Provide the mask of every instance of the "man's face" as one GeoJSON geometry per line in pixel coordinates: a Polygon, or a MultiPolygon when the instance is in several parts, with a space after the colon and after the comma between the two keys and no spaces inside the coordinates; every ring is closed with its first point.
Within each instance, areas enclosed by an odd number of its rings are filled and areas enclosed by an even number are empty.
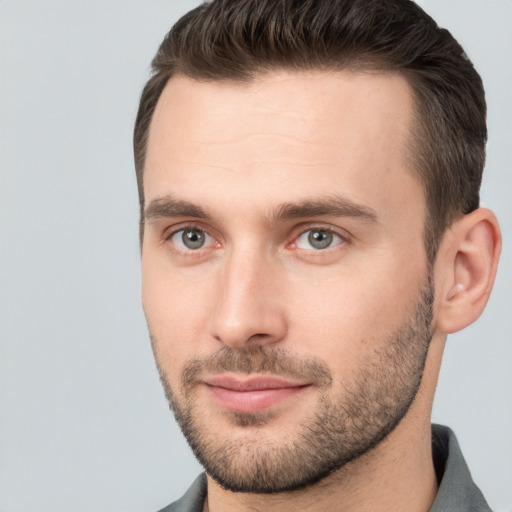
{"type": "Polygon", "coordinates": [[[247,85],[228,82],[197,82],[180,76],[170,80],[161,96],[150,130],[144,178],[146,216],[143,246],[143,302],[156,358],[166,392],[184,432],[207,473],[228,489],[250,492],[274,492],[296,488],[315,482],[378,444],[406,414],[420,384],[430,336],[432,292],[422,238],[426,204],[420,184],[408,167],[406,152],[412,113],[412,96],[406,80],[392,74],[274,72],[247,85]]]}

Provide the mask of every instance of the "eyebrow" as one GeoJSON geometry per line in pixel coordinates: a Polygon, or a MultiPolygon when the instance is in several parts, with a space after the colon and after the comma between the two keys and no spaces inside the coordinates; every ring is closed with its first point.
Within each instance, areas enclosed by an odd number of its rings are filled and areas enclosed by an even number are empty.
{"type": "MultiPolygon", "coordinates": [[[[339,196],[329,196],[325,198],[295,202],[284,203],[275,208],[267,218],[268,222],[272,224],[284,221],[304,218],[325,216],[358,218],[366,221],[377,222],[378,218],[376,211],[367,206],[359,204],[347,198],[339,196]]],[[[190,202],[176,199],[171,196],[164,196],[151,201],[144,213],[144,221],[150,221],[163,218],[182,217],[191,217],[208,220],[212,217],[200,206],[190,202]]]]}
{"type": "Polygon", "coordinates": [[[192,217],[202,219],[209,219],[210,217],[203,208],[190,202],[181,200],[177,200],[170,196],[166,196],[152,200],[144,212],[144,220],[156,220],[161,218],[180,217],[192,217]]]}
{"type": "Polygon", "coordinates": [[[352,217],[374,222],[378,222],[378,217],[376,211],[367,206],[359,204],[347,198],[339,196],[330,196],[316,200],[308,200],[297,203],[285,203],[277,207],[270,218],[271,222],[297,219],[307,217],[327,216],[340,217],[352,217]]]}

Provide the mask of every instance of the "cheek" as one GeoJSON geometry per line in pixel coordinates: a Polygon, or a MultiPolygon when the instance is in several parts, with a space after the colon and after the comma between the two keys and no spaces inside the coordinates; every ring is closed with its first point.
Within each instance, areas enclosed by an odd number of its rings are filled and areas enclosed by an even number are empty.
{"type": "Polygon", "coordinates": [[[342,374],[348,374],[354,371],[384,345],[389,342],[390,335],[407,320],[418,297],[418,293],[423,284],[424,273],[420,267],[400,271],[400,265],[389,265],[386,272],[367,267],[364,272],[336,272],[311,286],[306,283],[296,282],[294,287],[295,291],[290,299],[291,309],[297,311],[290,319],[291,334],[290,339],[297,351],[303,350],[322,359],[335,371],[336,367],[342,374]]]}
{"type": "Polygon", "coordinates": [[[189,279],[181,272],[177,272],[158,264],[155,259],[143,257],[142,274],[142,301],[145,315],[149,330],[154,340],[154,350],[158,363],[173,377],[186,361],[197,356],[202,349],[206,335],[208,318],[208,304],[211,294],[207,287],[194,280],[189,279]]]}

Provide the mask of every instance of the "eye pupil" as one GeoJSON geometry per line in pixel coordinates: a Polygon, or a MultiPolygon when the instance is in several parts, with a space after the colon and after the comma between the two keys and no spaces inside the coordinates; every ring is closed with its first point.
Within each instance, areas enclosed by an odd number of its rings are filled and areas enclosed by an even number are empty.
{"type": "Polygon", "coordinates": [[[192,249],[196,249],[200,248],[204,245],[205,241],[205,236],[204,232],[197,230],[192,229],[188,229],[183,231],[182,238],[183,243],[187,248],[192,249]]]}
{"type": "Polygon", "coordinates": [[[312,247],[316,249],[323,249],[328,247],[332,244],[333,238],[333,234],[327,231],[323,230],[311,230],[308,236],[308,240],[312,247]]]}

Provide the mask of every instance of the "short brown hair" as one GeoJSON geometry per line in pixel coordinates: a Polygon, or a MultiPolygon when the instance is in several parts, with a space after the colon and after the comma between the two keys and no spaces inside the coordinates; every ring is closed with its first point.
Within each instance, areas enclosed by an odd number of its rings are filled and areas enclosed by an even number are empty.
{"type": "Polygon", "coordinates": [[[481,79],[461,47],[448,31],[439,27],[420,7],[410,0],[212,0],[190,11],[177,22],[166,36],[152,62],[153,73],[142,93],[134,131],[134,151],[141,212],[141,229],[144,221],[143,173],[148,134],[155,107],[166,84],[172,76],[181,75],[200,80],[227,80],[245,82],[274,69],[299,70],[331,70],[386,71],[400,73],[408,80],[415,97],[415,124],[410,143],[411,162],[424,187],[427,206],[424,239],[429,262],[434,262],[439,242],[445,230],[454,220],[478,207],[481,178],[485,160],[485,146],[487,137],[485,96],[481,79]]]}

